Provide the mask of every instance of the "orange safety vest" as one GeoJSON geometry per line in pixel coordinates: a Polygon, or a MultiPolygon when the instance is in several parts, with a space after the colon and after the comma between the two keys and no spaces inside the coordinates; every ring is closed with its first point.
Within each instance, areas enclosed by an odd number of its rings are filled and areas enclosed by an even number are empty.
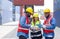
{"type": "MultiPolygon", "coordinates": [[[[29,33],[29,29],[23,28],[20,24],[19,22],[18,27],[18,32],[23,32],[27,34],[29,33]]],[[[27,16],[26,18],[26,22],[28,25],[30,21],[29,20],[27,16]]]]}
{"type": "MultiPolygon", "coordinates": [[[[49,24],[52,18],[51,16],[46,20],[44,21],[44,25],[47,24],[49,24]]],[[[43,31],[47,34],[55,31],[53,30],[43,29],[43,31]]]]}

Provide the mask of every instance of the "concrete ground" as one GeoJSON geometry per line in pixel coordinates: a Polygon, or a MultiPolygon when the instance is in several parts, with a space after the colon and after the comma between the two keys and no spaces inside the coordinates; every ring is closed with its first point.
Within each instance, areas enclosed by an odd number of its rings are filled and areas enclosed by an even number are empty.
{"type": "MultiPolygon", "coordinates": [[[[17,33],[17,26],[18,22],[11,22],[9,23],[5,23],[7,24],[0,25],[0,39],[18,39],[17,35],[16,37],[17,33]]],[[[56,27],[55,32],[55,38],[53,39],[60,39],[60,34],[59,36],[60,32],[60,28],[56,27]]]]}

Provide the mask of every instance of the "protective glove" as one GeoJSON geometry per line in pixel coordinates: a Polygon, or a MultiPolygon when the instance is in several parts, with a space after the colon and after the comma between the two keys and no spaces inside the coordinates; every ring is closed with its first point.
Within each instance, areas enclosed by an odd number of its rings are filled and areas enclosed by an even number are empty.
{"type": "Polygon", "coordinates": [[[30,28],[31,30],[34,29],[34,26],[31,26],[30,28]]]}
{"type": "Polygon", "coordinates": [[[44,29],[46,29],[46,26],[44,25],[41,27],[44,29]]]}
{"type": "Polygon", "coordinates": [[[40,29],[39,28],[38,26],[35,26],[35,29],[36,31],[40,29]]]}

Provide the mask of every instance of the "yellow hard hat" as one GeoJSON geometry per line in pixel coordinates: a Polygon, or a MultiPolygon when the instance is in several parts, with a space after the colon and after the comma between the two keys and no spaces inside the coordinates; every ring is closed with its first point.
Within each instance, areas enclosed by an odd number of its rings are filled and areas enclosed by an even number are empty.
{"type": "Polygon", "coordinates": [[[26,12],[30,12],[28,13],[33,14],[33,9],[30,7],[29,6],[26,10],[26,12]]]}
{"type": "Polygon", "coordinates": [[[50,12],[50,9],[47,8],[43,11],[46,12],[50,12]]]}
{"type": "Polygon", "coordinates": [[[34,17],[39,17],[39,14],[38,13],[34,13],[33,16],[34,17]]]}

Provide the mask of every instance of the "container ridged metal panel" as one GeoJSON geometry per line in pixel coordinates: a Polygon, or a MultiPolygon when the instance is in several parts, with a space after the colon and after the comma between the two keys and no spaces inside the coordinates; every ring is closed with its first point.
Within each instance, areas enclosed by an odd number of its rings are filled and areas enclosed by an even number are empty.
{"type": "Polygon", "coordinates": [[[13,4],[17,6],[24,5],[44,5],[44,0],[13,0],[13,4]]]}
{"type": "Polygon", "coordinates": [[[60,27],[60,0],[54,0],[54,16],[56,20],[56,25],[60,27]]]}

